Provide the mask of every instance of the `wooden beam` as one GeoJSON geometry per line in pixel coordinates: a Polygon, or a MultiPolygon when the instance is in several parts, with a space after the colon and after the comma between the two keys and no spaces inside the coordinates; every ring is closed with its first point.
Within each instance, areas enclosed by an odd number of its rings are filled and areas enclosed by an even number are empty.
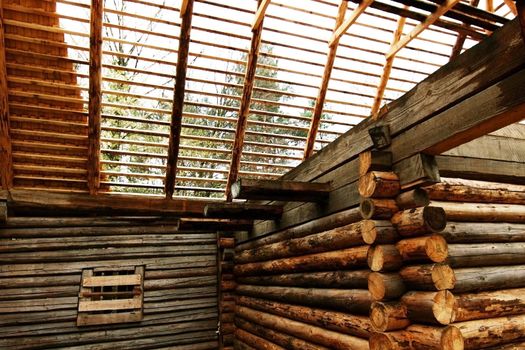
{"type": "Polygon", "coordinates": [[[90,34],[89,95],[89,103],[88,108],[89,112],[88,133],[89,140],[88,151],[88,184],[89,192],[93,195],[97,193],[100,185],[100,147],[101,125],[102,91],[102,47],[103,43],[102,32],[102,26],[103,10],[104,4],[103,0],[93,0],[91,7],[90,34]]]}
{"type": "Polygon", "coordinates": [[[241,179],[233,184],[231,190],[233,198],[257,200],[275,200],[290,201],[313,202],[317,202],[325,200],[328,196],[330,192],[330,183],[324,183],[300,182],[291,181],[269,180],[241,179]]]}
{"type": "MultiPolygon", "coordinates": [[[[392,69],[395,56],[388,57],[386,60],[381,78],[371,110],[371,116],[374,120],[377,118],[379,109],[380,108],[383,97],[390,75],[392,69]]],[[[393,38],[391,43],[391,47],[399,42],[402,35],[404,26],[406,21],[406,17],[399,17],[396,30],[394,32],[393,38]]],[[[408,5],[403,8],[408,10],[408,5]]]]}
{"type": "Polygon", "coordinates": [[[334,32],[329,42],[330,47],[338,45],[340,39],[347,31],[357,20],[360,15],[364,12],[373,1],[374,0],[362,0],[356,8],[352,13],[349,18],[339,25],[334,32]]]}
{"type": "Polygon", "coordinates": [[[241,203],[214,203],[212,204],[208,204],[204,209],[204,216],[208,218],[246,219],[275,219],[280,217],[282,213],[282,207],[277,205],[264,205],[241,203]]]}
{"type": "Polygon", "coordinates": [[[183,18],[187,11],[188,5],[190,1],[191,0],[181,0],[180,15],[181,18],[183,18]]]}
{"type": "MultiPolygon", "coordinates": [[[[335,60],[338,44],[329,46],[329,52],[327,56],[327,61],[325,65],[321,85],[315,102],[314,109],[305,147],[303,159],[309,158],[313,153],[316,138],[324,105],[329,82],[335,60]]],[[[348,1],[342,0],[339,6],[334,31],[342,25],[348,6],[348,1]]]]}
{"type": "Polygon", "coordinates": [[[513,15],[517,15],[518,13],[516,5],[512,0],[504,0],[505,3],[509,8],[513,15]]]}
{"type": "MultiPolygon", "coordinates": [[[[236,135],[232,150],[232,156],[226,190],[226,197],[228,201],[231,201],[231,185],[237,180],[240,164],[246,129],[250,108],[251,100],[260,48],[264,17],[263,17],[257,27],[252,29],[252,36],[251,45],[248,57],[245,74],[243,92],[238,114],[238,118],[235,135],[236,135]]],[[[258,0],[258,9],[262,4],[262,0],[258,0]]]]}
{"type": "Polygon", "coordinates": [[[256,30],[260,25],[263,20],[266,11],[271,1],[272,0],[262,0],[262,2],[258,7],[257,11],[255,15],[255,18],[252,24],[252,30],[256,30]]]}
{"type": "Polygon", "coordinates": [[[0,170],[0,184],[2,189],[11,189],[13,182],[12,148],[10,134],[9,106],[8,99],[7,74],[5,48],[5,44],[3,18],[3,1],[0,0],[0,170]]]}
{"type": "MultiPolygon", "coordinates": [[[[466,38],[466,34],[462,33],[459,33],[457,37],[455,45],[454,44],[450,58],[450,60],[451,60],[455,59],[461,52],[463,48],[466,38]]],[[[477,7],[479,3],[479,0],[471,0],[470,3],[473,6],[477,7]]],[[[466,26],[470,27],[470,25],[466,23],[466,26]]],[[[490,3],[490,6],[492,6],[492,3],[490,3]]],[[[489,5],[489,3],[486,4],[489,5]]],[[[488,0],[491,1],[493,0],[488,0]]]]}
{"type": "Polygon", "coordinates": [[[417,25],[410,33],[406,35],[402,38],[394,45],[390,49],[386,56],[388,58],[393,56],[403,48],[427,28],[435,22],[445,13],[450,9],[456,5],[460,0],[446,0],[442,5],[438,6],[437,10],[433,13],[429,15],[425,21],[417,25]]]}
{"type": "Polygon", "coordinates": [[[172,111],[170,129],[170,135],[168,153],[168,158],[166,168],[165,190],[166,198],[170,199],[173,197],[179,152],[182,124],[182,120],[184,104],[186,78],[188,61],[193,9],[194,0],[188,0],[184,14],[182,17],[181,29],[179,43],[174,94],[172,111]]]}

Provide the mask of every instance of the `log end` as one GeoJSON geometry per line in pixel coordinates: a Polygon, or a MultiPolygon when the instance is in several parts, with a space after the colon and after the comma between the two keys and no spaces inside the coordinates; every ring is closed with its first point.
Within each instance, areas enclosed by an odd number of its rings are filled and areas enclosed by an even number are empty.
{"type": "Polygon", "coordinates": [[[362,238],[365,243],[370,245],[372,244],[376,241],[377,237],[377,231],[375,223],[373,220],[362,220],[360,224],[361,226],[361,230],[362,238]]]}
{"type": "Polygon", "coordinates": [[[434,303],[432,309],[435,318],[440,324],[447,325],[453,322],[454,317],[456,309],[456,300],[453,294],[447,290],[437,292],[434,298],[434,303]]]}
{"type": "Polygon", "coordinates": [[[428,257],[434,262],[440,263],[445,261],[448,256],[448,246],[446,240],[441,236],[435,234],[427,238],[425,245],[425,250],[428,257]]]}
{"type": "Polygon", "coordinates": [[[448,326],[443,332],[441,338],[441,348],[444,350],[464,350],[464,339],[460,331],[457,327],[453,326],[448,326]]]}
{"type": "Polygon", "coordinates": [[[369,340],[369,344],[370,350],[398,350],[397,346],[396,348],[396,343],[391,340],[387,334],[381,333],[376,333],[372,334],[369,340]]]}
{"type": "Polygon", "coordinates": [[[371,295],[373,300],[382,300],[385,298],[386,294],[386,289],[385,282],[381,274],[377,272],[372,272],[368,277],[368,289],[371,295]]]}
{"type": "Polygon", "coordinates": [[[375,210],[375,206],[373,201],[368,199],[366,199],[360,202],[360,212],[363,219],[371,219],[373,215],[375,210]]]}
{"type": "Polygon", "coordinates": [[[446,214],[444,208],[439,207],[426,206],[423,211],[423,217],[426,224],[429,229],[433,232],[440,232],[444,230],[447,222],[446,218],[446,214]]]}
{"type": "Polygon", "coordinates": [[[370,247],[367,258],[368,265],[371,270],[377,272],[382,270],[384,265],[384,261],[382,251],[380,246],[375,246],[377,247],[370,247]]]}
{"type": "Polygon", "coordinates": [[[449,265],[443,264],[436,264],[432,270],[431,274],[432,280],[437,290],[446,290],[453,289],[455,285],[456,281],[455,274],[453,270],[449,265]]]}

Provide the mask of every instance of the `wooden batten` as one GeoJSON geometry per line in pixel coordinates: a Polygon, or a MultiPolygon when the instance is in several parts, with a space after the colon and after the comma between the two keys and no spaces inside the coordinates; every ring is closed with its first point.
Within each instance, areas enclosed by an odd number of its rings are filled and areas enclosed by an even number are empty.
{"type": "Polygon", "coordinates": [[[89,141],[88,152],[88,184],[89,192],[93,195],[97,193],[100,186],[100,151],[102,99],[102,50],[103,40],[102,35],[104,3],[102,0],[93,0],[91,8],[90,37],[89,94],[89,102],[88,109],[89,113],[88,134],[89,141]]]}
{"type": "Polygon", "coordinates": [[[182,22],[179,43],[178,54],[172,112],[171,116],[170,131],[168,154],[168,159],[166,165],[166,174],[164,190],[167,199],[171,199],[173,195],[175,187],[175,182],[177,170],[177,164],[179,157],[179,151],[181,135],[183,110],[184,106],[185,90],[189,51],[191,29],[192,25],[193,7],[194,0],[184,0],[181,9],[182,22]]]}
{"type": "Polygon", "coordinates": [[[0,167],[2,170],[0,173],[0,186],[4,189],[10,189],[13,184],[13,178],[12,149],[10,131],[9,106],[8,98],[7,75],[5,44],[3,17],[3,2],[0,1],[0,85],[0,167]]]}
{"type": "MultiPolygon", "coordinates": [[[[264,16],[262,16],[257,27],[252,28],[252,33],[251,44],[246,66],[242,96],[239,108],[234,143],[232,149],[232,154],[226,188],[226,199],[230,202],[232,198],[231,191],[231,187],[238,177],[241,160],[242,150],[243,149],[251,102],[255,79],[258,58],[262,40],[262,35],[264,20],[264,16]]],[[[270,2],[263,0],[258,0],[257,4],[258,9],[263,5],[263,1],[270,2]]]]}
{"type": "MultiPolygon", "coordinates": [[[[317,136],[325,101],[327,90],[336,56],[339,40],[338,36],[334,41],[330,43],[322,80],[315,103],[307,139],[305,147],[303,159],[307,159],[313,154],[315,142],[317,136]]],[[[348,1],[342,0],[339,6],[335,26],[336,30],[342,25],[348,6],[348,1]]]]}
{"type": "Polygon", "coordinates": [[[304,202],[319,202],[327,199],[331,188],[330,183],[318,183],[286,181],[266,180],[240,179],[233,184],[231,189],[232,197],[238,199],[263,200],[297,201],[304,202]]]}

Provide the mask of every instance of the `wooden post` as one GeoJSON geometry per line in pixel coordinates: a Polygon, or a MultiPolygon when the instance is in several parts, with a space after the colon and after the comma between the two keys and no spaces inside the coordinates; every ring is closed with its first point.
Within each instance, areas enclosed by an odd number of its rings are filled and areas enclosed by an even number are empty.
{"type": "Polygon", "coordinates": [[[194,0],[188,0],[182,19],[177,61],[175,86],[171,119],[168,158],[166,168],[165,190],[166,198],[171,199],[173,195],[174,191],[180,142],[182,119],[184,103],[185,89],[189,51],[190,37],[192,22],[193,6],[194,0]]]}
{"type": "Polygon", "coordinates": [[[88,169],[87,176],[89,192],[93,195],[97,193],[100,185],[100,148],[101,126],[102,88],[102,47],[103,43],[102,34],[103,0],[92,0],[91,10],[90,33],[90,59],[89,74],[90,78],[89,83],[89,102],[88,107],[89,115],[88,138],[89,136],[88,155],[88,169]]]}
{"type": "MultiPolygon", "coordinates": [[[[227,201],[232,201],[231,187],[237,179],[240,166],[242,151],[248,119],[252,94],[256,73],[257,64],[261,43],[261,39],[264,21],[262,17],[257,27],[252,28],[252,36],[251,45],[247,61],[242,98],[240,104],[236,129],[235,138],[232,150],[232,158],[231,160],[226,189],[226,197],[227,201]]],[[[258,9],[262,4],[262,0],[258,0],[258,9]]]]}
{"type": "MultiPolygon", "coordinates": [[[[316,99],[313,113],[304,153],[303,159],[307,159],[312,155],[317,134],[323,109],[329,82],[335,60],[339,39],[339,38],[329,46],[329,52],[327,57],[327,61],[325,65],[322,82],[316,99]]],[[[343,23],[345,14],[348,7],[348,1],[344,0],[341,0],[338,10],[338,14],[336,18],[336,22],[334,32],[343,23]]]]}

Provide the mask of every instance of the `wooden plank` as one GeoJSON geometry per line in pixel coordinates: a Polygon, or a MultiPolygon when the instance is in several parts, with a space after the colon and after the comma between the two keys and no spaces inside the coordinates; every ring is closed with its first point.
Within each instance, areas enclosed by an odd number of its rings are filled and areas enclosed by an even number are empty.
{"type": "MultiPolygon", "coordinates": [[[[303,159],[309,158],[313,153],[315,143],[325,101],[330,79],[336,56],[339,39],[333,45],[329,45],[329,50],[326,63],[324,68],[323,77],[315,103],[309,130],[305,147],[303,159]]],[[[348,6],[348,1],[342,0],[338,8],[338,14],[336,18],[335,28],[334,31],[342,25],[348,6]]]]}
{"type": "Polygon", "coordinates": [[[142,281],[142,276],[137,274],[127,275],[103,276],[94,276],[83,278],[83,283],[82,281],[84,287],[94,287],[111,286],[134,285],[141,285],[142,281]]]}
{"type": "Polygon", "coordinates": [[[262,1],[259,5],[257,11],[255,15],[255,18],[252,24],[252,30],[256,30],[259,26],[263,20],[266,11],[271,2],[271,0],[262,0],[262,1]]]}
{"type": "Polygon", "coordinates": [[[3,17],[3,12],[2,1],[0,1],[0,170],[0,188],[9,189],[13,186],[13,175],[12,152],[10,133],[9,106],[8,95],[7,75],[5,45],[3,17]]]}
{"type": "Polygon", "coordinates": [[[170,134],[168,150],[168,157],[166,167],[165,189],[166,198],[172,199],[175,188],[175,181],[177,170],[177,164],[179,156],[179,152],[184,104],[187,69],[189,53],[190,38],[192,23],[193,8],[194,0],[186,0],[186,8],[183,15],[181,10],[182,20],[179,41],[178,54],[172,111],[170,127],[170,134]]]}
{"type": "Polygon", "coordinates": [[[141,309],[142,303],[134,299],[117,299],[115,300],[110,300],[88,301],[79,301],[78,310],[80,312],[100,311],[113,310],[141,309]]]}
{"type": "Polygon", "coordinates": [[[218,203],[214,204],[208,204],[204,209],[204,216],[211,218],[228,218],[237,219],[241,218],[246,219],[275,219],[280,217],[282,213],[282,206],[274,205],[262,205],[242,203],[218,203]]]}
{"type": "Polygon", "coordinates": [[[141,321],[143,316],[141,311],[133,311],[131,312],[120,313],[102,314],[95,314],[79,313],[77,320],[77,326],[99,325],[120,323],[139,322],[141,321]]]}
{"type": "Polygon", "coordinates": [[[394,45],[390,49],[386,55],[387,58],[392,57],[409,43],[421,33],[441,17],[445,13],[450,9],[456,5],[460,0],[447,0],[441,5],[436,9],[436,11],[429,15],[425,21],[417,25],[410,33],[406,35],[402,38],[394,45]]]}
{"type": "MultiPolygon", "coordinates": [[[[381,77],[370,113],[372,118],[377,118],[378,113],[383,97],[390,75],[392,69],[395,56],[390,56],[392,57],[387,58],[383,68],[383,72],[381,77]]],[[[393,34],[393,38],[391,43],[391,47],[397,43],[400,39],[403,33],[403,29],[406,21],[405,17],[400,16],[397,22],[397,27],[393,34]]],[[[408,10],[408,5],[403,8],[408,10]]]]}
{"type": "Polygon", "coordinates": [[[93,0],[91,7],[90,34],[89,94],[89,100],[88,109],[89,113],[88,132],[89,143],[88,146],[88,184],[89,192],[93,195],[97,193],[100,185],[100,147],[101,125],[102,95],[102,47],[103,43],[102,32],[102,20],[104,8],[104,4],[102,0],[93,0]]]}
{"type": "Polygon", "coordinates": [[[520,139],[490,135],[486,135],[477,138],[452,149],[442,153],[442,155],[485,159],[499,160],[503,161],[525,163],[525,139],[520,139]]]}
{"type": "Polygon", "coordinates": [[[233,198],[242,199],[271,200],[317,202],[325,200],[328,196],[331,188],[330,183],[317,183],[273,180],[240,179],[232,185],[232,194],[233,198]]]}
{"type": "Polygon", "coordinates": [[[359,4],[349,17],[342,23],[338,25],[331,38],[329,41],[329,46],[331,47],[338,44],[340,39],[347,31],[357,20],[361,14],[365,12],[368,7],[374,0],[362,0],[359,4]]]}
{"type": "MultiPolygon", "coordinates": [[[[261,42],[264,19],[264,16],[257,27],[252,29],[252,34],[250,50],[248,56],[245,73],[243,91],[239,109],[234,142],[232,149],[232,154],[226,189],[226,197],[229,202],[232,198],[231,193],[231,186],[237,179],[239,171],[247,124],[250,111],[250,107],[256,72],[257,64],[261,42]]],[[[263,0],[258,0],[257,4],[259,9],[263,0]]]]}

